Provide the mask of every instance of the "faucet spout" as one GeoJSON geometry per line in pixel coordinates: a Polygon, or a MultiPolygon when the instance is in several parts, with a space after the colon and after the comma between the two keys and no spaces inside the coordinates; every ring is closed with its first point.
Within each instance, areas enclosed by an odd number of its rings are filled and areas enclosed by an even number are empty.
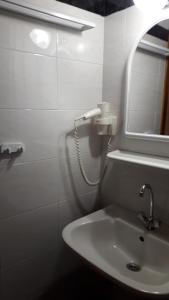
{"type": "Polygon", "coordinates": [[[141,188],[139,194],[140,197],[143,197],[145,193],[146,190],[148,190],[150,203],[149,219],[151,222],[154,218],[154,197],[152,188],[150,184],[144,184],[141,188]]]}
{"type": "Polygon", "coordinates": [[[145,184],[140,187],[139,195],[140,197],[144,197],[145,191],[148,190],[150,205],[149,214],[148,219],[145,215],[141,214],[141,218],[139,213],[139,216],[140,220],[144,223],[145,227],[149,230],[153,230],[157,228],[159,228],[160,222],[154,219],[154,197],[152,188],[150,184],[145,184]]]}

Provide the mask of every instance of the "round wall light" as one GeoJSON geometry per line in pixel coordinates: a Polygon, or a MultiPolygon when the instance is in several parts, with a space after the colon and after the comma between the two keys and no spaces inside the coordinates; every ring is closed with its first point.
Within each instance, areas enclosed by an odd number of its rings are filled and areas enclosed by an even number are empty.
{"type": "Polygon", "coordinates": [[[133,0],[133,1],[136,6],[137,7],[142,11],[145,13],[152,14],[154,14],[158,12],[164,8],[165,8],[165,6],[169,4],[169,1],[167,0],[133,0]]]}

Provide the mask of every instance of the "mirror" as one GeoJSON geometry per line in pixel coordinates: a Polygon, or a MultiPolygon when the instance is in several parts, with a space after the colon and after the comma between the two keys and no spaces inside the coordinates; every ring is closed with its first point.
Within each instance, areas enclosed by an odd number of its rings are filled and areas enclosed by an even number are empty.
{"type": "Polygon", "coordinates": [[[132,57],[131,65],[129,69],[130,77],[127,100],[126,113],[126,133],[131,135],[150,136],[163,136],[161,137],[169,136],[169,19],[158,23],[149,30],[143,36],[137,45],[132,57]]]}

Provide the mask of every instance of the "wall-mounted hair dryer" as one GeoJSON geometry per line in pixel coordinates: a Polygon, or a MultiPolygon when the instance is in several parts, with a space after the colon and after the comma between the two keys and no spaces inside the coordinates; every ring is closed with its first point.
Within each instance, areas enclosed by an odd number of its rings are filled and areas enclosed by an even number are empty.
{"type": "Polygon", "coordinates": [[[93,119],[93,123],[96,127],[97,133],[100,135],[110,135],[107,146],[107,151],[108,153],[111,149],[111,136],[116,134],[117,128],[117,116],[113,115],[111,107],[111,104],[107,102],[103,102],[99,104],[98,103],[97,108],[96,108],[87,112],[80,116],[75,119],[75,124],[74,122],[75,127],[74,134],[75,144],[77,156],[81,172],[84,179],[87,184],[92,186],[97,185],[99,184],[105,173],[107,167],[105,162],[105,166],[102,174],[100,178],[95,182],[91,182],[88,178],[85,172],[83,164],[81,157],[80,145],[80,141],[78,131],[78,127],[77,125],[78,121],[82,120],[93,119]]]}
{"type": "Polygon", "coordinates": [[[111,104],[107,102],[103,102],[99,104],[98,103],[97,108],[96,108],[87,112],[80,116],[75,119],[75,122],[81,120],[93,119],[93,122],[96,126],[97,133],[100,135],[115,135],[117,130],[117,116],[113,115],[112,111],[111,104]]]}
{"type": "Polygon", "coordinates": [[[97,116],[101,115],[101,110],[98,106],[98,108],[96,108],[87,112],[80,116],[75,119],[76,121],[80,120],[84,119],[82,120],[86,120],[97,116]]]}

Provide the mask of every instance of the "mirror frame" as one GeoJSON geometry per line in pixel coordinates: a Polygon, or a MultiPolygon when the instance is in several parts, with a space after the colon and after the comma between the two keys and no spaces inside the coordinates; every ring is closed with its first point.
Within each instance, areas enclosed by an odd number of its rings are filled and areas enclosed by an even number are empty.
{"type": "Polygon", "coordinates": [[[168,7],[164,9],[159,14],[150,18],[145,19],[145,27],[141,32],[136,40],[134,44],[127,60],[126,70],[125,71],[125,89],[124,98],[125,102],[124,113],[124,133],[127,138],[131,138],[148,140],[163,141],[169,142],[169,135],[164,136],[160,135],[152,134],[147,134],[141,133],[131,132],[127,130],[128,118],[129,99],[130,86],[131,80],[131,75],[133,59],[137,48],[140,41],[145,34],[154,26],[160,22],[164,21],[168,19],[169,19],[169,9],[168,7]]]}

